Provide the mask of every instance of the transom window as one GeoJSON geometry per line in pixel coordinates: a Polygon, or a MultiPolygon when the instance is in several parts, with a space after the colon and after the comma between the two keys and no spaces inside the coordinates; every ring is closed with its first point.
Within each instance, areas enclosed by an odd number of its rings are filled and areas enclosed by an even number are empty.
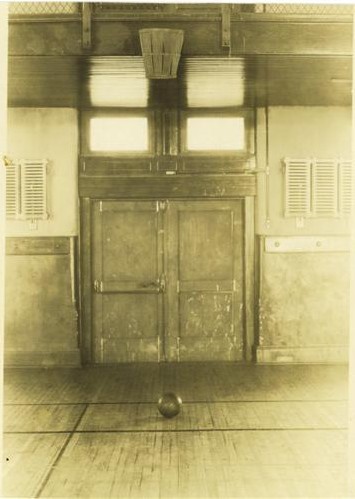
{"type": "Polygon", "coordinates": [[[90,119],[90,123],[89,142],[91,151],[114,152],[143,152],[148,151],[149,146],[148,133],[148,119],[145,117],[95,117],[90,119]]]}
{"type": "Polygon", "coordinates": [[[245,149],[245,133],[244,118],[240,117],[187,117],[186,145],[188,151],[239,151],[245,149]]]}

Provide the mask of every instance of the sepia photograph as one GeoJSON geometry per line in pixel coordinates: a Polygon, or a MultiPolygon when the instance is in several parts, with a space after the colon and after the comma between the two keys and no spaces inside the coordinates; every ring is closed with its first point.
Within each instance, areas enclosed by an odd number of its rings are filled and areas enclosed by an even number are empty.
{"type": "Polygon", "coordinates": [[[355,498],[355,177],[352,159],[355,143],[354,3],[325,3],[119,2],[0,1],[0,382],[1,498],[123,499],[355,498]]]}

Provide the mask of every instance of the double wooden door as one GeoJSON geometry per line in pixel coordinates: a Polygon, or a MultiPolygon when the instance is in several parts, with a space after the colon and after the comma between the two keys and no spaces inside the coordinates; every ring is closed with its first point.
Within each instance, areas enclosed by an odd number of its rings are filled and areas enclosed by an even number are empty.
{"type": "Polygon", "coordinates": [[[95,363],[111,363],[140,361],[239,360],[243,358],[243,231],[242,201],[205,201],[99,201],[94,203],[92,242],[93,281],[93,357],[95,363]]]}

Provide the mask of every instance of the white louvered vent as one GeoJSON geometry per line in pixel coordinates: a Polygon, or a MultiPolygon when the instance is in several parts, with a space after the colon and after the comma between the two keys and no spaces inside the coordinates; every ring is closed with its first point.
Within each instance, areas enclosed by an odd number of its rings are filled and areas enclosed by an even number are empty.
{"type": "Polygon", "coordinates": [[[315,216],[324,217],[332,217],[337,215],[338,205],[337,180],[338,170],[337,160],[320,160],[314,159],[311,166],[312,174],[312,196],[311,211],[315,216]]]}
{"type": "Polygon", "coordinates": [[[20,197],[20,168],[19,164],[11,164],[6,166],[6,217],[10,219],[14,219],[19,218],[21,214],[20,197]]]}
{"type": "Polygon", "coordinates": [[[351,211],[352,193],[352,165],[351,161],[343,161],[343,160],[339,162],[339,168],[338,172],[339,176],[339,212],[344,215],[350,215],[351,211]]]}
{"type": "Polygon", "coordinates": [[[48,218],[47,209],[47,194],[46,190],[47,160],[16,160],[6,167],[6,215],[8,219],[17,219],[34,221],[35,220],[43,220],[48,218]]]}
{"type": "Polygon", "coordinates": [[[310,192],[310,160],[304,159],[293,159],[285,158],[285,217],[296,217],[309,216],[311,207],[310,203],[311,199],[310,192]]]}
{"type": "Polygon", "coordinates": [[[332,159],[293,159],[287,158],[284,160],[285,168],[285,217],[333,217],[349,215],[351,210],[351,200],[352,196],[351,187],[351,183],[352,165],[351,161],[347,161],[332,159]]]}
{"type": "Polygon", "coordinates": [[[22,215],[27,220],[42,220],[47,218],[46,191],[46,172],[47,162],[43,160],[26,160],[21,162],[21,195],[22,215]]]}

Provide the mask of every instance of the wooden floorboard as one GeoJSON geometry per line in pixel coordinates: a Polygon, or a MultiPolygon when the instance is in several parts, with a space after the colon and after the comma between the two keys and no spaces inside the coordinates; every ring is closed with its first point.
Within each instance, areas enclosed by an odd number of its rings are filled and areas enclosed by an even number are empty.
{"type": "Polygon", "coordinates": [[[184,430],[216,430],[293,429],[343,429],[347,427],[347,404],[343,402],[294,402],[276,402],[271,404],[267,402],[257,403],[242,403],[218,403],[214,404],[202,403],[191,403],[183,405],[179,416],[171,420],[163,418],[159,413],[156,404],[106,404],[89,406],[83,419],[77,429],[89,431],[161,431],[184,430]]]}
{"type": "Polygon", "coordinates": [[[3,445],[4,449],[3,468],[3,497],[28,498],[35,497],[47,475],[50,471],[55,460],[68,439],[69,434],[53,434],[16,434],[4,435],[4,440],[3,445]]]}
{"type": "Polygon", "coordinates": [[[345,366],[264,366],[223,363],[146,364],[105,367],[54,369],[13,369],[5,371],[4,444],[4,497],[124,498],[261,497],[330,497],[339,499],[347,496],[346,484],[347,434],[347,370],[345,366]],[[176,418],[169,420],[162,418],[155,403],[163,392],[173,390],[183,398],[182,410],[176,418]]]}
{"type": "Polygon", "coordinates": [[[296,496],[299,489],[308,490],[308,497],[313,497],[310,492],[314,491],[314,497],[344,497],[346,493],[344,467],[346,456],[346,434],[340,431],[302,432],[290,430],[286,432],[240,432],[225,432],[163,433],[77,434],[70,442],[43,493],[43,497],[53,497],[60,493],[65,497],[168,497],[263,497],[296,496]]]}
{"type": "Polygon", "coordinates": [[[34,432],[39,431],[54,432],[69,432],[73,430],[83,410],[81,405],[12,405],[4,407],[4,413],[3,428],[5,432],[34,432]]]}
{"type": "Polygon", "coordinates": [[[78,369],[9,369],[5,371],[4,399],[6,403],[55,403],[130,402],[155,402],[163,391],[177,391],[185,401],[272,400],[345,400],[347,396],[347,366],[290,365],[286,366],[244,365],[229,363],[193,363],[175,364],[124,364],[110,368],[105,367],[78,369]]]}

